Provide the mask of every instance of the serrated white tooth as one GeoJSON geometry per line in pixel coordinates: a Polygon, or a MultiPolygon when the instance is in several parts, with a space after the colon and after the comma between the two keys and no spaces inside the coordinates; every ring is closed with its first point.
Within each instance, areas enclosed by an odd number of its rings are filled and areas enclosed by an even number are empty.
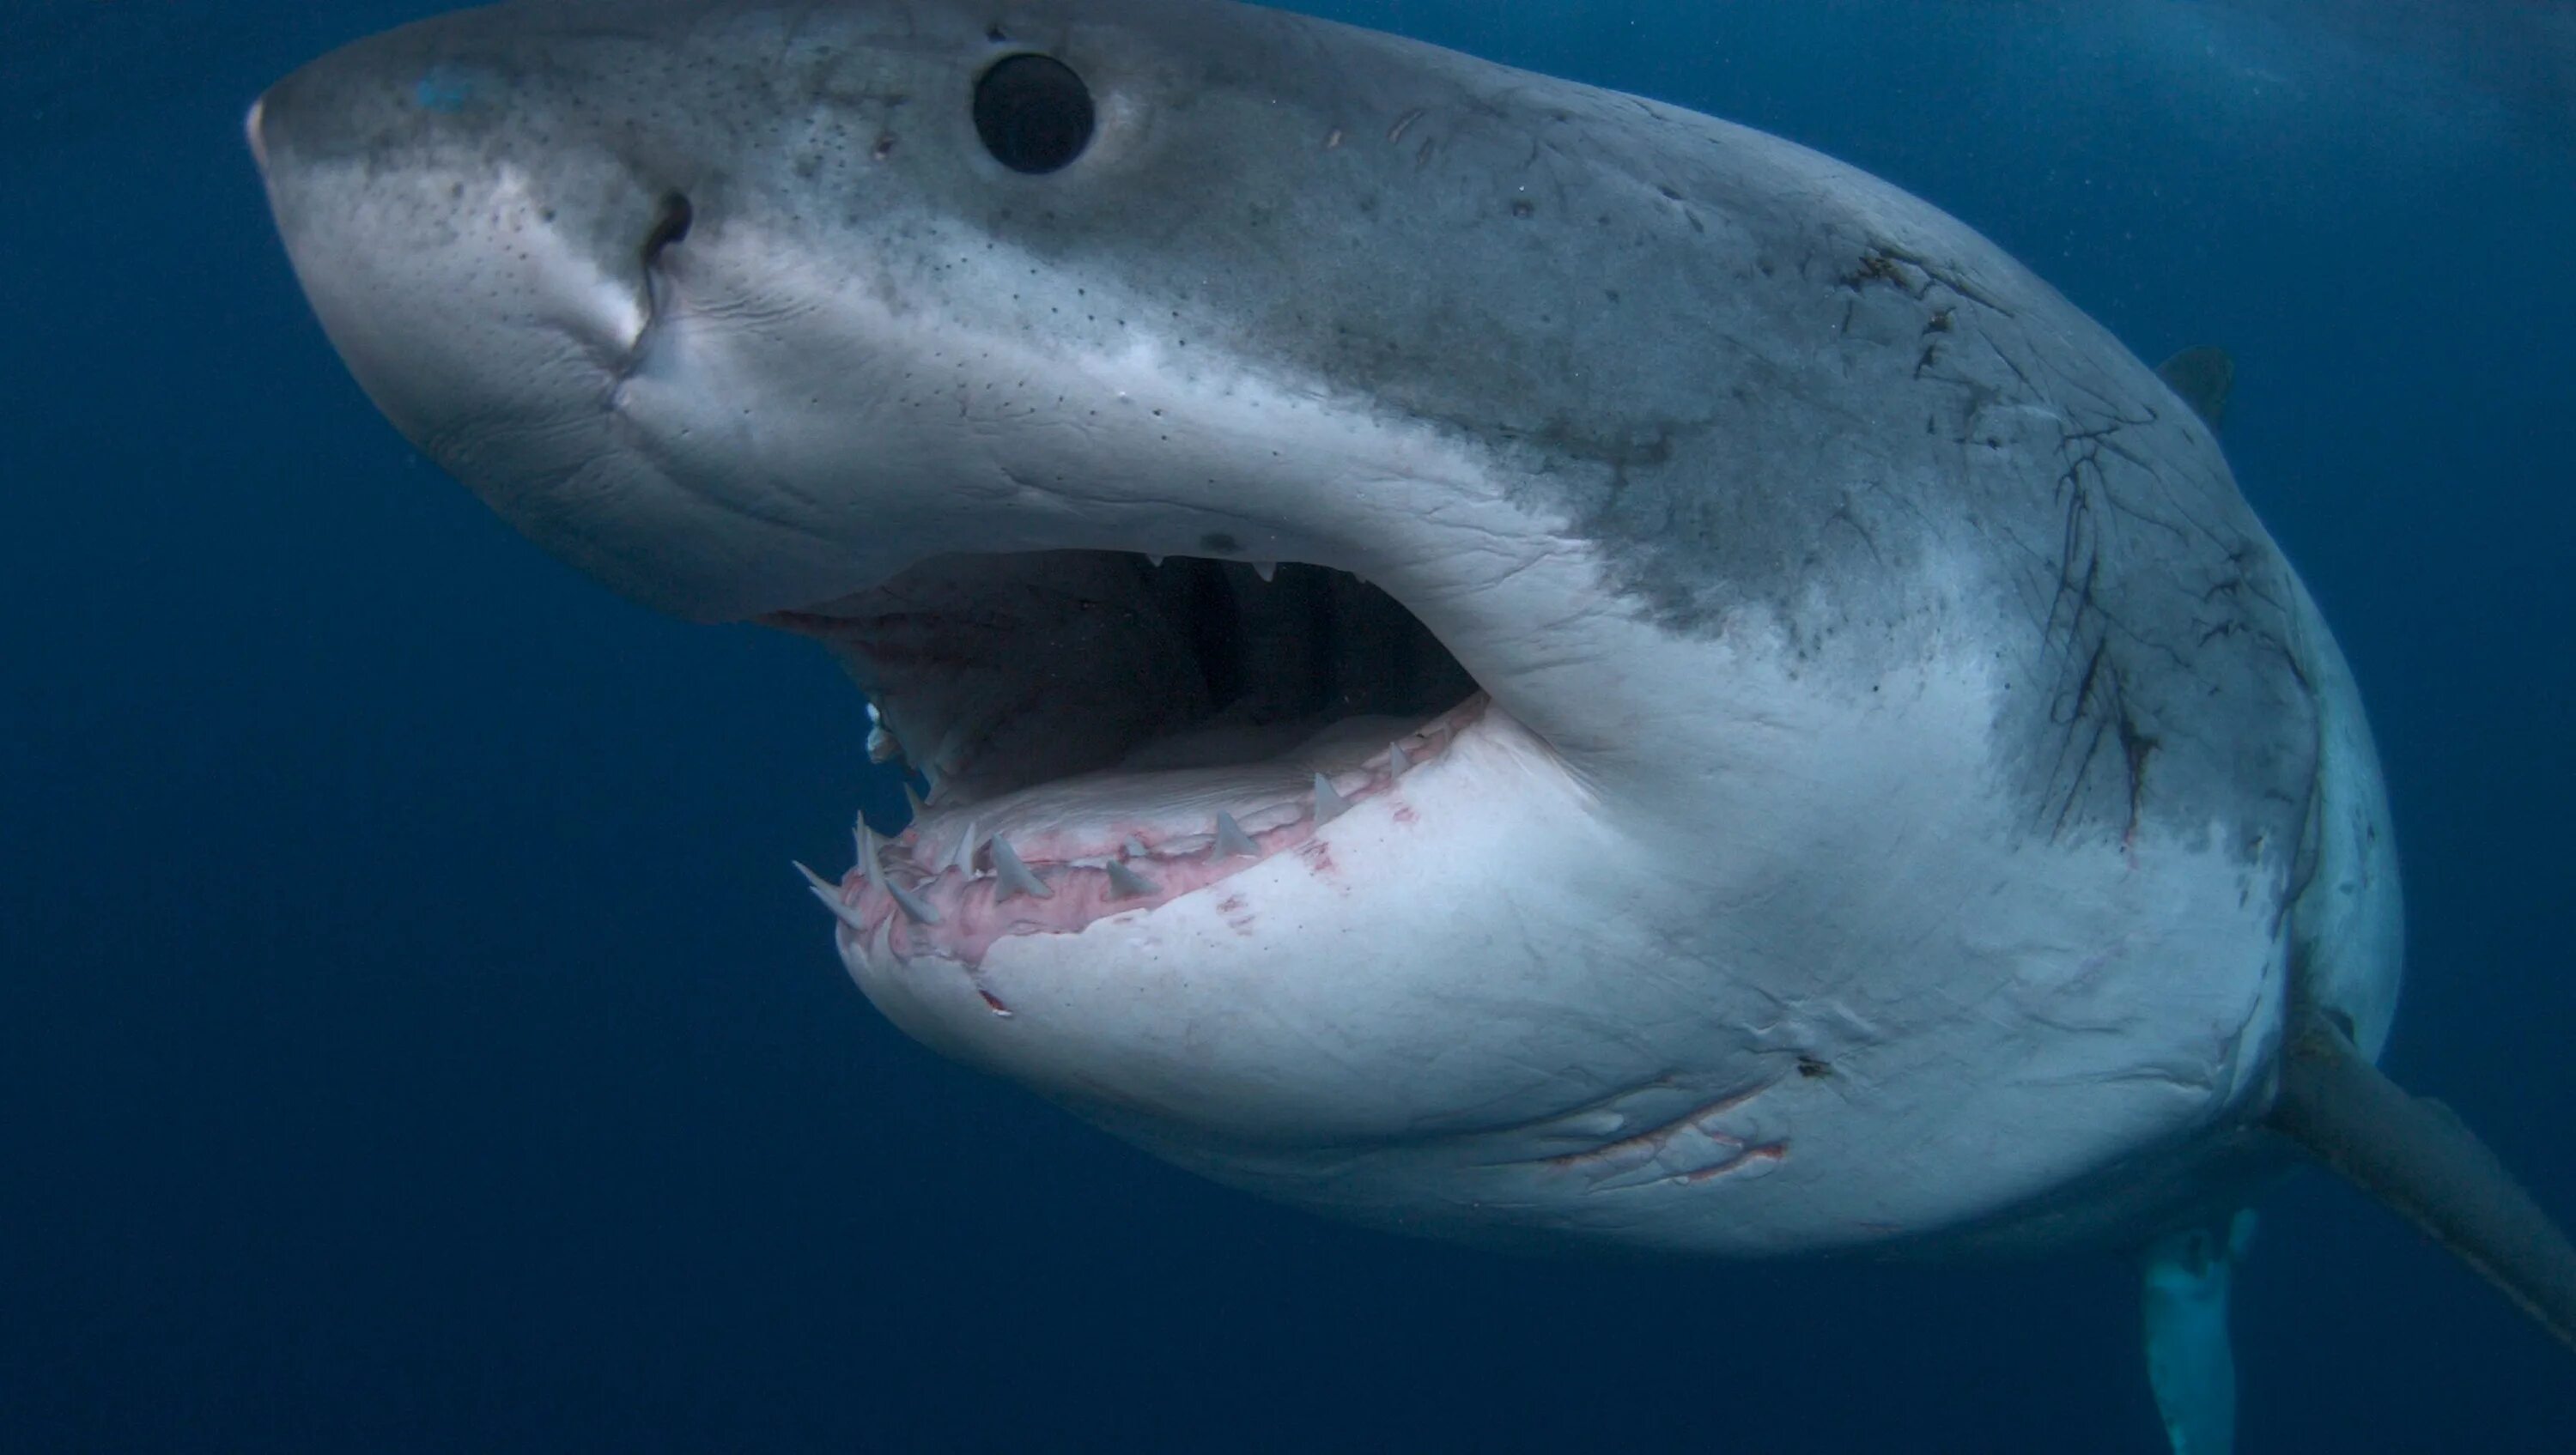
{"type": "Polygon", "coordinates": [[[1216,849],[1219,857],[1259,857],[1259,845],[1242,828],[1228,811],[1219,811],[1216,822],[1216,849]]]}
{"type": "Polygon", "coordinates": [[[869,954],[871,966],[880,971],[892,970],[895,963],[892,951],[891,936],[892,916],[879,921],[869,954]]]}
{"type": "Polygon", "coordinates": [[[889,886],[877,853],[877,839],[862,819],[854,827],[854,840],[856,844],[858,861],[871,887],[881,892],[887,890],[889,886]]]}
{"type": "Polygon", "coordinates": [[[1314,774],[1313,786],[1315,818],[1318,826],[1328,823],[1348,810],[1349,804],[1336,792],[1328,778],[1320,772],[1314,774]]]}
{"type": "Polygon", "coordinates": [[[998,834],[991,839],[991,853],[1000,882],[1000,890],[996,897],[996,903],[1007,900],[1015,895],[1024,895],[1041,900],[1053,898],[1054,891],[1025,864],[1002,836],[998,834]]]}
{"type": "Polygon", "coordinates": [[[1129,856],[1135,858],[1142,858],[1149,857],[1149,852],[1139,837],[1129,836],[1124,843],[1124,848],[1129,856]]]}
{"type": "Polygon", "coordinates": [[[1261,581],[1268,583],[1274,580],[1278,562],[1272,561],[1257,561],[1252,564],[1255,571],[1261,581]]]}
{"type": "Polygon", "coordinates": [[[1112,887],[1120,898],[1149,897],[1161,892],[1159,886],[1120,861],[1112,860],[1106,866],[1112,887]]]}
{"type": "Polygon", "coordinates": [[[935,908],[912,891],[889,882],[886,887],[889,894],[904,914],[915,923],[930,926],[938,925],[942,921],[935,908]]]}
{"type": "Polygon", "coordinates": [[[1390,743],[1389,760],[1390,778],[1400,777],[1410,768],[1411,762],[1401,747],[1400,743],[1390,743]]]}
{"type": "Polygon", "coordinates": [[[1147,553],[1146,558],[1151,566],[1159,569],[1163,564],[1166,558],[1160,554],[1147,553]]]}
{"type": "Polygon", "coordinates": [[[940,742],[918,761],[919,770],[929,785],[927,794],[935,802],[943,785],[958,774],[961,764],[972,760],[979,737],[975,720],[970,718],[961,722],[940,742]]]}
{"type": "Polygon", "coordinates": [[[954,865],[962,874],[971,879],[976,875],[973,863],[976,850],[979,846],[975,822],[969,820],[956,848],[953,858],[954,865]]]}
{"type": "Polygon", "coordinates": [[[927,806],[925,798],[912,785],[908,776],[902,780],[904,794],[913,816],[917,820],[925,811],[927,806]]]}
{"type": "Polygon", "coordinates": [[[864,935],[867,927],[859,911],[842,900],[839,886],[827,880],[801,862],[796,862],[795,866],[808,882],[811,891],[843,923],[864,935]]]}
{"type": "Polygon", "coordinates": [[[903,756],[903,749],[899,741],[881,726],[872,726],[867,736],[866,749],[871,764],[881,765],[895,760],[903,756]]]}
{"type": "Polygon", "coordinates": [[[863,821],[855,827],[861,862],[872,888],[888,895],[912,922],[934,926],[941,922],[937,911],[927,902],[911,891],[892,882],[886,874],[877,854],[876,838],[863,821]]]}

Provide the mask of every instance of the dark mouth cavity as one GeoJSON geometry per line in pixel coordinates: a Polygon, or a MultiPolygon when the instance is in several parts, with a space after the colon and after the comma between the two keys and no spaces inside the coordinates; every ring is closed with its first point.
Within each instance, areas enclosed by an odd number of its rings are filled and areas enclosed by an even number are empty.
{"type": "Polygon", "coordinates": [[[868,695],[880,723],[871,755],[902,759],[929,782],[934,806],[976,803],[1081,773],[1220,767],[1268,762],[1325,736],[1381,737],[1460,705],[1478,685],[1441,643],[1392,596],[1346,572],[1292,561],[1271,565],[1102,550],[933,557],[868,591],[769,622],[826,642],[868,695]]]}

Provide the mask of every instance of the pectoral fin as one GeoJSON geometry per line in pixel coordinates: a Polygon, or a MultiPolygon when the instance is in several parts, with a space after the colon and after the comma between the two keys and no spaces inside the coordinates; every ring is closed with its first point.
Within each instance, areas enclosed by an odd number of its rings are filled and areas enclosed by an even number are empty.
{"type": "Polygon", "coordinates": [[[2268,1123],[2337,1172],[2394,1209],[2482,1274],[2571,1349],[2576,1349],[2576,1248],[2485,1145],[2441,1103],[2410,1096],[2369,1063],[2325,1016],[2310,1009],[2295,1020],[2282,1058],[2281,1085],[2268,1123]]]}
{"type": "Polygon", "coordinates": [[[2220,428],[2234,379],[2234,362],[2225,350],[2212,346],[2195,346],[2176,353],[2157,367],[2158,376],[2214,430],[2220,428]]]}

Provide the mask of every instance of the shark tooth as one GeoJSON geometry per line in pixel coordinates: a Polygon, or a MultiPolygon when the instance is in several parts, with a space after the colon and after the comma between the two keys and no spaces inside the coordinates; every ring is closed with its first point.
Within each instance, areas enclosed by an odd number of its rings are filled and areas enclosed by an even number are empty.
{"type": "Polygon", "coordinates": [[[856,828],[862,866],[872,887],[886,894],[910,920],[917,924],[938,925],[940,917],[934,907],[911,891],[893,883],[885,873],[878,856],[875,836],[862,821],[856,828]]]}
{"type": "Polygon", "coordinates": [[[872,968],[882,971],[890,970],[894,966],[891,938],[893,920],[890,916],[879,921],[876,933],[869,954],[869,962],[872,968]]]}
{"type": "Polygon", "coordinates": [[[935,908],[911,891],[889,883],[887,889],[896,904],[909,919],[918,924],[937,925],[942,921],[935,908]]]}
{"type": "Polygon", "coordinates": [[[1411,766],[1410,760],[1401,747],[1400,743],[1390,743],[1388,757],[1390,778],[1401,777],[1411,766]]]}
{"type": "Polygon", "coordinates": [[[1149,897],[1159,893],[1160,887],[1120,861],[1112,860],[1106,865],[1109,878],[1117,896],[1122,898],[1149,897]]]}
{"type": "Polygon", "coordinates": [[[1348,810],[1350,804],[1336,792],[1328,778],[1320,772],[1314,774],[1313,787],[1315,819],[1318,826],[1328,823],[1348,810]]]}
{"type": "Polygon", "coordinates": [[[1221,811],[1217,815],[1215,845],[1218,857],[1258,857],[1260,852],[1258,845],[1242,828],[1229,812],[1221,811]]]}
{"type": "Polygon", "coordinates": [[[844,924],[864,935],[867,927],[859,910],[843,902],[838,886],[827,880],[801,862],[794,865],[807,881],[812,892],[844,924]]]}
{"type": "Polygon", "coordinates": [[[1055,892],[1025,864],[1002,836],[997,834],[991,839],[991,854],[1000,883],[996,904],[1020,894],[1043,900],[1052,898],[1055,892]]]}
{"type": "Polygon", "coordinates": [[[877,838],[862,818],[854,824],[853,834],[857,860],[872,887],[882,891],[888,886],[876,850],[877,838]]]}
{"type": "Polygon", "coordinates": [[[953,855],[954,866],[964,875],[970,879],[975,876],[973,861],[978,846],[975,823],[970,819],[953,855]]]}
{"type": "Polygon", "coordinates": [[[1253,568],[1261,581],[1268,583],[1274,580],[1278,562],[1265,560],[1253,562],[1253,568]]]}
{"type": "Polygon", "coordinates": [[[872,726],[866,739],[866,750],[871,764],[881,765],[903,757],[903,748],[899,741],[881,726],[872,726]]]}

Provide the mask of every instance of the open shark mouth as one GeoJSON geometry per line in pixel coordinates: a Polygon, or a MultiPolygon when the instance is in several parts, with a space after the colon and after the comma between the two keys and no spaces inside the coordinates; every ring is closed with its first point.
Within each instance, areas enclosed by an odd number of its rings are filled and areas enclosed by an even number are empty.
{"type": "Polygon", "coordinates": [[[1471,675],[1394,597],[1346,572],[1294,562],[1261,564],[1095,551],[936,557],[856,596],[764,619],[829,645],[871,699],[871,758],[901,762],[931,785],[910,826],[886,840],[859,824],[857,863],[837,884],[806,870],[815,890],[877,963],[929,956],[975,966],[1005,936],[1074,932],[1107,916],[1155,908],[1286,852],[1320,853],[1319,829],[1438,760],[1492,709],[1471,675]]]}

